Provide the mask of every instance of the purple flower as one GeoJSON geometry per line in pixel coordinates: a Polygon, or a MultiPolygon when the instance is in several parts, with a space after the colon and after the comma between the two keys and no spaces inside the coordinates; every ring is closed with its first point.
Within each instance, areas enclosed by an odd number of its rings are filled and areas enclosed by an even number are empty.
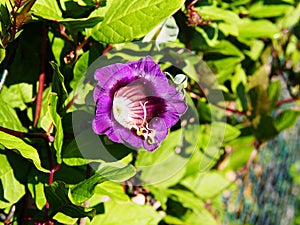
{"type": "Polygon", "coordinates": [[[96,104],[96,114],[93,123],[93,129],[96,134],[106,134],[112,141],[120,143],[127,143],[133,147],[138,148],[143,147],[149,151],[154,151],[167,136],[169,128],[176,124],[182,114],[186,111],[187,107],[181,94],[169,83],[167,78],[161,71],[159,66],[154,62],[150,56],[148,56],[136,62],[130,62],[123,64],[119,63],[100,68],[96,70],[94,76],[98,83],[94,90],[94,100],[96,104]]]}

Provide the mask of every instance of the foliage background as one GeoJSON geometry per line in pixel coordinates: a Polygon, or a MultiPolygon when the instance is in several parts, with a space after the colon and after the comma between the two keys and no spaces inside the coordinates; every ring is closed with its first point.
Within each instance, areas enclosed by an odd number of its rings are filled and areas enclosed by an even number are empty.
{"type": "MultiPolygon", "coordinates": [[[[1,79],[0,108],[0,218],[3,224],[195,224],[201,225],[228,224],[299,224],[299,194],[298,131],[296,126],[286,131],[296,124],[299,114],[298,108],[300,77],[299,49],[300,45],[300,3],[292,0],[255,1],[245,0],[229,1],[138,0],[132,1],[106,0],[1,0],[0,7],[0,70],[3,74],[1,79]],[[74,139],[78,134],[73,131],[83,126],[83,132],[90,132],[89,124],[93,115],[93,110],[87,103],[94,84],[93,78],[85,75],[90,65],[102,55],[109,64],[115,59],[122,62],[140,59],[157,47],[161,48],[187,49],[194,54],[181,56],[185,66],[179,71],[167,61],[161,64],[162,69],[171,73],[184,73],[190,78],[186,92],[188,103],[199,114],[200,127],[190,125],[186,131],[184,138],[187,148],[196,145],[188,163],[170,179],[157,184],[148,183],[163,171],[152,169],[136,169],[140,165],[162,161],[174,151],[180,139],[180,128],[172,129],[167,139],[155,153],[149,153],[142,150],[137,153],[118,144],[110,143],[106,145],[120,162],[130,164],[124,167],[101,158],[84,160],[74,139]],[[201,58],[212,71],[225,98],[225,102],[207,101],[214,93],[214,88],[209,88],[209,81],[202,81],[196,66],[201,58]],[[209,139],[224,131],[226,127],[225,135],[220,141],[209,146],[209,139]],[[88,119],[81,124],[71,123],[74,116],[88,119]],[[91,170],[91,163],[97,171],[91,170]]],[[[178,155],[173,164],[163,164],[164,171],[171,171],[187,157],[183,153],[178,155]]],[[[157,49],[153,54],[154,60],[162,60],[164,56],[157,49]]],[[[176,53],[170,52],[170,58],[177,59],[176,53]]]]}

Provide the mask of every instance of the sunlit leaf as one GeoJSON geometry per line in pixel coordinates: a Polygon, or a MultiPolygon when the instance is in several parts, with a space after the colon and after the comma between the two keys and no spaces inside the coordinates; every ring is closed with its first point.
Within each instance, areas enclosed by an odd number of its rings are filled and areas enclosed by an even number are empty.
{"type": "Polygon", "coordinates": [[[48,109],[53,123],[56,129],[56,131],[54,139],[54,148],[56,149],[56,153],[57,161],[59,164],[62,162],[61,156],[61,152],[62,148],[64,135],[63,130],[61,118],[59,114],[57,113],[57,109],[58,97],[56,93],[52,93],[49,97],[48,109]]]}
{"type": "Polygon", "coordinates": [[[152,1],[136,0],[131,2],[127,1],[118,0],[114,0],[106,7],[109,7],[105,15],[103,22],[96,26],[93,30],[93,38],[99,41],[107,43],[118,43],[132,40],[135,38],[139,38],[145,35],[158,24],[178,10],[182,5],[184,1],[182,0],[172,0],[174,1],[166,0],[156,0],[152,1]],[[150,20],[147,18],[153,18],[150,20]]]}
{"type": "Polygon", "coordinates": [[[14,136],[1,131],[0,132],[0,143],[8,149],[15,150],[23,157],[32,162],[38,170],[45,172],[49,172],[49,171],[41,166],[41,162],[37,150],[31,146],[27,144],[22,140],[21,139],[14,136]]]}
{"type": "Polygon", "coordinates": [[[59,212],[61,212],[71,217],[76,218],[87,217],[91,220],[95,215],[95,209],[85,209],[84,207],[73,204],[68,197],[68,191],[69,187],[64,183],[62,181],[58,181],[56,182],[55,182],[49,186],[45,187],[45,194],[48,202],[50,206],[51,212],[54,215],[59,212]]]}
{"type": "Polygon", "coordinates": [[[82,203],[93,196],[95,187],[99,184],[102,183],[107,180],[119,181],[120,182],[128,179],[134,175],[135,174],[135,170],[133,166],[129,165],[129,166],[121,168],[114,167],[108,166],[109,167],[104,167],[91,177],[73,186],[70,190],[70,194],[72,198],[72,200],[78,203],[82,203]]]}
{"type": "Polygon", "coordinates": [[[291,110],[286,110],[282,112],[277,116],[276,117],[274,123],[276,124],[274,124],[277,130],[280,132],[292,126],[296,123],[298,118],[300,114],[300,112],[299,111],[291,110]]]}

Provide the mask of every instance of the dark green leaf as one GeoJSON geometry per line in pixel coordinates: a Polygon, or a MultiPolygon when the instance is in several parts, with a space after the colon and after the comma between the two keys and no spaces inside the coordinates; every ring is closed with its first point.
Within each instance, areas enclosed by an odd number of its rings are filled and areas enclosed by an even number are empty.
{"type": "Polygon", "coordinates": [[[95,215],[96,212],[95,209],[87,209],[83,207],[73,204],[68,197],[68,194],[69,188],[64,182],[60,181],[55,182],[49,186],[45,187],[45,194],[50,207],[51,213],[53,216],[57,213],[60,212],[71,217],[75,218],[88,217],[91,221],[95,215]]]}
{"type": "Polygon", "coordinates": [[[253,87],[255,88],[250,89],[248,93],[250,97],[252,108],[252,116],[254,117],[260,115],[265,115],[270,113],[270,109],[271,105],[268,95],[267,91],[260,85],[258,86],[253,87]]]}
{"type": "Polygon", "coordinates": [[[50,63],[54,70],[54,72],[52,84],[52,92],[57,93],[58,97],[57,113],[58,112],[61,116],[64,111],[64,105],[65,101],[68,97],[68,93],[65,86],[64,81],[64,77],[61,73],[58,66],[55,62],[50,62],[50,63]]]}
{"type": "Polygon", "coordinates": [[[274,123],[275,126],[278,131],[279,132],[280,132],[286,129],[291,127],[292,126],[296,123],[298,118],[300,114],[300,112],[299,111],[291,110],[286,110],[282,112],[277,116],[276,117],[274,123]]]}
{"type": "Polygon", "coordinates": [[[258,115],[253,121],[254,133],[258,141],[263,142],[275,137],[278,133],[278,131],[275,126],[274,124],[274,120],[271,116],[265,115],[258,115]]]}
{"type": "Polygon", "coordinates": [[[248,109],[248,101],[246,92],[245,87],[243,84],[244,83],[239,83],[239,85],[237,87],[237,94],[239,98],[242,105],[243,110],[245,113],[248,109]]]}

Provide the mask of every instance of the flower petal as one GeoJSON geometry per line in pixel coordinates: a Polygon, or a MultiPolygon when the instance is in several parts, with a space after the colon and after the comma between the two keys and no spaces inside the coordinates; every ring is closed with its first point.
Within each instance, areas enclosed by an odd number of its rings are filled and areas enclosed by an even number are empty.
{"type": "Polygon", "coordinates": [[[120,87],[125,85],[136,79],[136,77],[133,72],[131,68],[125,64],[123,64],[117,63],[119,64],[115,64],[101,68],[96,70],[94,76],[97,81],[98,79],[97,87],[98,85],[98,89],[108,91],[109,93],[113,93],[114,91],[120,87]]]}
{"type": "Polygon", "coordinates": [[[150,121],[149,126],[151,129],[155,130],[155,141],[153,144],[149,144],[146,139],[143,142],[143,147],[148,151],[153,151],[157,149],[161,144],[161,143],[166,137],[168,133],[168,128],[167,128],[164,120],[160,118],[156,117],[150,121]]]}

